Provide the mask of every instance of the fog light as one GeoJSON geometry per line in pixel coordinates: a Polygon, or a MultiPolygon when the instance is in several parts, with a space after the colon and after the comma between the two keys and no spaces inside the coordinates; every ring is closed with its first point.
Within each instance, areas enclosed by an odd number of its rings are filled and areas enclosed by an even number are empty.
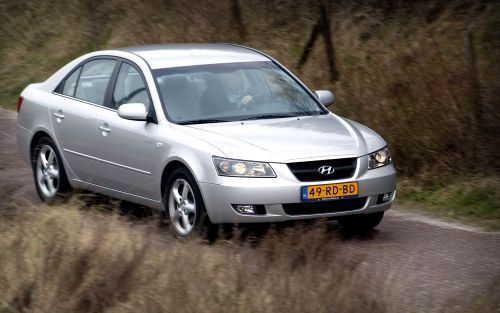
{"type": "Polygon", "coordinates": [[[233,205],[233,207],[238,213],[245,214],[255,214],[255,207],[252,205],[233,205]]]}
{"type": "Polygon", "coordinates": [[[378,196],[377,203],[378,204],[384,203],[390,201],[392,196],[392,192],[387,193],[381,194],[378,196]]]}
{"type": "Polygon", "coordinates": [[[231,206],[235,209],[234,210],[241,214],[266,215],[266,211],[264,205],[259,205],[239,204],[234,204],[231,206]]]}

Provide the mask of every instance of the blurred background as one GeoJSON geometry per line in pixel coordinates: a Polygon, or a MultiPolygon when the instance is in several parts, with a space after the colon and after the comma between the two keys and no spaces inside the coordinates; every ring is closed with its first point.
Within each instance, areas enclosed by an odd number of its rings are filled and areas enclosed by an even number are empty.
{"type": "Polygon", "coordinates": [[[122,0],[0,0],[0,107],[13,111],[0,114],[0,312],[419,312],[500,312],[500,233],[483,231],[500,229],[500,2],[487,0],[415,1],[391,0],[200,0],[196,1],[146,0],[133,2],[122,0]],[[75,196],[69,202],[47,207],[35,199],[31,172],[15,152],[15,109],[18,95],[30,83],[42,81],[72,59],[95,50],[143,44],[174,43],[182,42],[228,42],[250,46],[270,54],[298,75],[312,89],[329,89],[337,93],[337,102],[329,110],[369,126],[386,138],[393,153],[399,176],[397,202],[380,227],[367,234],[346,234],[335,224],[321,222],[234,230],[209,243],[203,239],[179,240],[169,236],[162,219],[129,204],[90,194],[75,196]],[[442,223],[443,218],[460,224],[442,223]]]}
{"type": "Polygon", "coordinates": [[[497,1],[454,0],[450,1],[357,0],[347,1],[240,0],[192,1],[149,0],[134,2],[119,0],[16,1],[0,0],[0,105],[13,110],[19,94],[27,84],[44,80],[55,71],[74,58],[94,50],[134,45],[181,42],[231,42],[250,46],[270,54],[301,77],[311,89],[330,89],[337,94],[337,103],[330,108],[333,112],[367,125],[382,135],[392,149],[400,176],[400,199],[420,203],[427,209],[449,216],[466,217],[475,220],[495,220],[494,227],[500,225],[499,157],[500,137],[500,6],[497,1]]]}

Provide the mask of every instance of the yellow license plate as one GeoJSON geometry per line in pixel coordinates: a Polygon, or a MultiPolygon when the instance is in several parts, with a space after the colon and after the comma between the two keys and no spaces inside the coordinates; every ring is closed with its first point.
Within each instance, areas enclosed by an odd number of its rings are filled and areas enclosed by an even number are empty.
{"type": "Polygon", "coordinates": [[[346,182],[348,183],[327,184],[323,185],[303,186],[301,190],[301,195],[302,201],[314,201],[326,199],[338,199],[357,196],[359,193],[358,186],[358,182],[346,182]]]}

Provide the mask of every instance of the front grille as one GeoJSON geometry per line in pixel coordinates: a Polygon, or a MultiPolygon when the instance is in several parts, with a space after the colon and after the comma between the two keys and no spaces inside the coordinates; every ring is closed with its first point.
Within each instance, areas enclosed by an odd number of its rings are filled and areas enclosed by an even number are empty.
{"type": "Polygon", "coordinates": [[[338,159],[303,162],[289,163],[288,166],[297,179],[301,181],[321,181],[343,179],[349,178],[353,176],[356,170],[357,158],[345,158],[343,159],[338,159]],[[329,175],[324,175],[319,173],[319,168],[323,166],[330,166],[334,168],[334,173],[329,175]]]}
{"type": "Polygon", "coordinates": [[[283,209],[287,215],[302,215],[319,214],[339,212],[350,211],[361,209],[366,204],[367,197],[359,197],[361,198],[356,198],[336,200],[327,201],[309,202],[301,203],[283,204],[283,209]]]}

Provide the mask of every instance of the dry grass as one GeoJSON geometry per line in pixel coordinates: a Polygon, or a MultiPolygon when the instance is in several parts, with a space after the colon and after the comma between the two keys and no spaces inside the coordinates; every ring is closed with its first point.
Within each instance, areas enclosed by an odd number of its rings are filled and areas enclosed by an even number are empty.
{"type": "MultiPolygon", "coordinates": [[[[198,239],[186,241],[174,240],[156,220],[142,219],[135,222],[109,211],[83,209],[80,202],[63,206],[34,208],[28,206],[11,214],[0,214],[0,312],[347,312],[397,312],[393,304],[412,295],[398,293],[397,284],[361,266],[363,256],[344,249],[335,234],[325,232],[323,227],[289,229],[252,240],[220,240],[212,245],[198,239]]],[[[400,173],[417,176],[423,173],[438,177],[445,173],[476,171],[496,174],[500,166],[496,155],[499,145],[500,35],[500,7],[496,1],[455,0],[451,1],[391,1],[397,5],[392,13],[375,1],[337,1],[331,4],[332,34],[340,76],[338,83],[329,83],[322,41],[318,42],[300,76],[313,89],[330,88],[338,94],[338,102],[333,110],[368,125],[385,137],[394,151],[400,173]],[[474,34],[481,96],[485,113],[479,122],[474,115],[462,35],[467,30],[474,34]]],[[[0,104],[12,108],[20,91],[29,83],[43,80],[71,59],[92,50],[139,44],[180,42],[235,42],[255,47],[271,54],[293,70],[317,16],[316,1],[269,0],[241,1],[243,23],[247,29],[247,38],[241,40],[230,18],[230,1],[168,1],[150,0],[133,3],[123,0],[96,1],[0,0],[0,104]]],[[[463,310],[469,312],[490,312],[499,309],[485,298],[463,310]]]]}
{"type": "Polygon", "coordinates": [[[266,312],[387,312],[390,307],[386,302],[388,298],[376,275],[360,265],[362,257],[356,253],[344,251],[335,236],[326,232],[321,227],[286,229],[279,233],[272,231],[266,237],[242,240],[221,240],[209,245],[200,239],[176,240],[154,220],[146,219],[133,222],[115,213],[98,209],[82,209],[80,202],[73,202],[65,207],[60,206],[23,209],[13,215],[2,215],[0,222],[0,312],[266,312]]]}
{"type": "Polygon", "coordinates": [[[365,256],[357,249],[349,249],[338,232],[327,231],[323,224],[301,225],[270,230],[257,236],[237,230],[231,238],[221,236],[217,241],[209,243],[201,238],[182,240],[173,238],[160,221],[152,216],[140,218],[118,214],[118,209],[110,204],[87,207],[90,203],[73,200],[68,204],[52,206],[26,207],[20,209],[4,208],[0,217],[0,313],[27,312],[248,312],[424,312],[492,312],[498,309],[498,290],[495,285],[481,297],[470,303],[454,302],[444,307],[430,307],[425,303],[416,303],[405,287],[412,278],[404,276],[405,264],[393,265],[392,271],[379,272],[365,262],[365,256]]]}

